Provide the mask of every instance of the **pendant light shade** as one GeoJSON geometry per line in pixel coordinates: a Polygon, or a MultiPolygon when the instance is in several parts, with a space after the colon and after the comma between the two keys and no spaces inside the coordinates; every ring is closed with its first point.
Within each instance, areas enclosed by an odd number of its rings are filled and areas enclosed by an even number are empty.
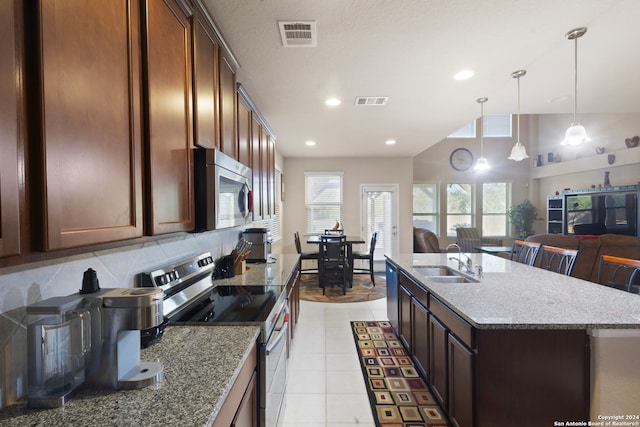
{"type": "Polygon", "coordinates": [[[489,99],[485,97],[476,99],[479,104],[480,102],[481,110],[481,136],[480,140],[481,144],[481,156],[477,159],[476,164],[473,169],[480,172],[490,169],[490,165],[488,161],[484,156],[483,151],[483,133],[484,123],[483,104],[489,99]]]}
{"type": "Polygon", "coordinates": [[[564,145],[576,146],[584,142],[588,142],[592,139],[587,136],[585,128],[578,123],[576,118],[577,112],[577,40],[585,34],[588,28],[584,27],[580,27],[569,31],[566,35],[567,39],[574,40],[575,45],[574,52],[574,117],[573,122],[566,132],[565,137],[561,144],[564,145]]]}
{"type": "Polygon", "coordinates": [[[526,70],[519,70],[512,73],[511,76],[517,80],[518,96],[517,124],[517,133],[516,142],[514,146],[508,159],[516,161],[520,161],[525,159],[529,157],[526,152],[525,146],[521,144],[520,139],[520,78],[526,74],[526,70]]]}

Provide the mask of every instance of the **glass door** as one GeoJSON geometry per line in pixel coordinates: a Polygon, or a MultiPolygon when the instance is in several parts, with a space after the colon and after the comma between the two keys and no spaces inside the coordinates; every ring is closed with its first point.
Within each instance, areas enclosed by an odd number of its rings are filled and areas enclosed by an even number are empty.
{"type": "Polygon", "coordinates": [[[369,243],[373,233],[377,231],[377,241],[374,253],[374,260],[384,260],[384,253],[391,254],[398,248],[397,209],[397,203],[398,185],[365,185],[361,186],[361,206],[362,218],[361,235],[369,243]]]}

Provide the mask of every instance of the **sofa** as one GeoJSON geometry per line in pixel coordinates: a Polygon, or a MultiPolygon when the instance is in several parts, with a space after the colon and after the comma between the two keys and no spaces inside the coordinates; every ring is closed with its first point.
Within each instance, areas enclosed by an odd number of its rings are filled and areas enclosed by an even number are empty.
{"type": "MultiPolygon", "coordinates": [[[[571,236],[556,234],[537,234],[526,238],[527,241],[538,242],[543,245],[560,247],[570,249],[578,249],[578,253],[572,271],[571,276],[597,283],[601,255],[609,255],[626,258],[635,259],[640,259],[640,238],[629,236],[613,234],[591,235],[581,235],[571,236]]],[[[533,265],[540,266],[540,256],[533,265]]]]}

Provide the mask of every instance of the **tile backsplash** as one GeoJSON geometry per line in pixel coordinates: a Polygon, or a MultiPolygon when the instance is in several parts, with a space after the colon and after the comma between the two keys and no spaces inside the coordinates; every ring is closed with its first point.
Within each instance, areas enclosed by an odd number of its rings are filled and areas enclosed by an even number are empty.
{"type": "Polygon", "coordinates": [[[27,395],[27,333],[25,321],[26,306],[51,297],[68,295],[78,291],[81,286],[84,271],[91,267],[96,271],[100,288],[132,287],[136,275],[203,252],[211,252],[214,258],[227,254],[234,248],[241,235],[242,228],[229,229],[198,234],[192,234],[109,250],[92,252],[76,256],[0,269],[0,409],[27,395]]]}

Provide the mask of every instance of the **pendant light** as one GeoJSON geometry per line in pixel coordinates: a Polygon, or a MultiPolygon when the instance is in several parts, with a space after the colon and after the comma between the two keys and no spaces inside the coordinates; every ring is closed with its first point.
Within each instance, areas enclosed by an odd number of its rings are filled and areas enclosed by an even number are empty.
{"type": "Polygon", "coordinates": [[[517,80],[518,96],[517,124],[517,137],[516,142],[514,146],[508,159],[516,161],[520,161],[530,157],[527,155],[525,147],[520,143],[520,78],[526,74],[526,70],[519,70],[512,73],[511,76],[517,80]]]}
{"type": "Polygon", "coordinates": [[[588,142],[592,139],[587,136],[585,128],[577,122],[576,118],[577,110],[577,40],[585,34],[588,29],[585,27],[580,27],[569,31],[566,35],[567,39],[574,40],[575,44],[574,63],[574,117],[573,122],[566,132],[564,141],[562,141],[561,145],[567,145],[576,146],[584,142],[588,142]]]}
{"type": "Polygon", "coordinates": [[[480,140],[481,146],[481,156],[477,160],[474,169],[479,172],[483,172],[491,168],[488,161],[484,156],[483,151],[483,134],[484,122],[483,105],[489,98],[483,97],[476,100],[480,104],[481,108],[481,136],[480,140]]]}

